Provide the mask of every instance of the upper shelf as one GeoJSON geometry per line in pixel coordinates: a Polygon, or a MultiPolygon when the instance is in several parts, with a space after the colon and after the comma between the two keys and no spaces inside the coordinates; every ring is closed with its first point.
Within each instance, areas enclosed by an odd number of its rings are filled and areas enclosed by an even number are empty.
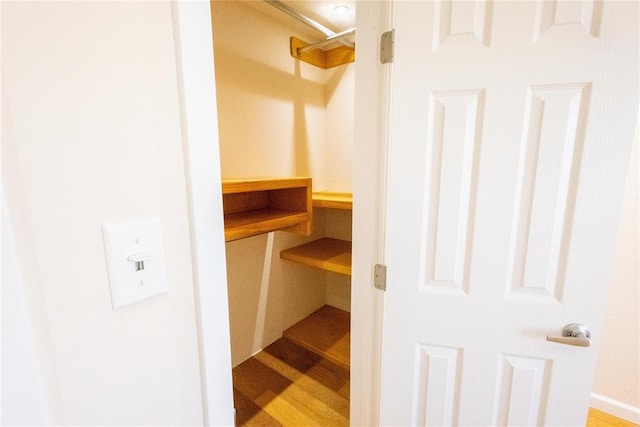
{"type": "Polygon", "coordinates": [[[291,56],[320,68],[326,69],[353,62],[355,61],[355,49],[352,49],[345,46],[340,46],[326,51],[318,49],[304,52],[302,50],[311,45],[295,37],[290,37],[290,52],[291,56]]]}
{"type": "Polygon", "coordinates": [[[350,193],[317,192],[312,193],[313,207],[324,208],[329,208],[351,210],[352,208],[352,194],[350,193]]]}
{"type": "Polygon", "coordinates": [[[311,178],[254,178],[248,179],[222,180],[222,186],[225,234],[225,242],[278,230],[290,231],[300,234],[309,235],[311,231],[312,208],[311,193],[311,178]]]}

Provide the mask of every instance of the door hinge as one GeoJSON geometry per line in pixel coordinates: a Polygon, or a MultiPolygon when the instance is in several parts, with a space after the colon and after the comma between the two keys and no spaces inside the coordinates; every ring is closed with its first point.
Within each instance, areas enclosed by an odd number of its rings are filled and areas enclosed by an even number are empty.
{"type": "Polygon", "coordinates": [[[386,291],[386,272],[387,268],[386,265],[376,264],[374,267],[374,287],[382,291],[386,291]]]}
{"type": "Polygon", "coordinates": [[[395,30],[393,28],[392,30],[385,32],[381,35],[380,46],[380,63],[385,64],[393,62],[394,56],[394,34],[395,30]]]}

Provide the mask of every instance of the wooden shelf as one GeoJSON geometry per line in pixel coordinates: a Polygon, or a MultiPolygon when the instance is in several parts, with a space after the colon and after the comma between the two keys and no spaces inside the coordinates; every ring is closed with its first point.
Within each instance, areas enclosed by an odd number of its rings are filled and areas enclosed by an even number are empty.
{"type": "Polygon", "coordinates": [[[311,178],[260,178],[254,179],[222,180],[222,187],[225,230],[225,240],[230,241],[278,230],[288,231],[306,235],[311,233],[312,206],[311,195],[311,178]]]}
{"type": "Polygon", "coordinates": [[[350,365],[350,313],[325,305],[314,313],[284,331],[283,336],[295,343],[343,367],[348,369],[350,365]]]}
{"type": "Polygon", "coordinates": [[[290,52],[291,56],[302,61],[324,69],[332,68],[341,65],[354,62],[355,60],[355,49],[351,49],[345,46],[341,46],[325,51],[320,49],[316,49],[305,53],[300,53],[299,49],[304,48],[310,44],[295,37],[290,37],[290,52]]]}
{"type": "Polygon", "coordinates": [[[280,258],[310,266],[350,276],[351,274],[351,250],[352,246],[351,242],[330,238],[322,238],[303,245],[287,249],[280,252],[280,258]]]}
{"type": "Polygon", "coordinates": [[[352,194],[350,193],[317,192],[314,192],[312,195],[313,206],[320,208],[329,208],[351,210],[353,202],[352,194]]]}

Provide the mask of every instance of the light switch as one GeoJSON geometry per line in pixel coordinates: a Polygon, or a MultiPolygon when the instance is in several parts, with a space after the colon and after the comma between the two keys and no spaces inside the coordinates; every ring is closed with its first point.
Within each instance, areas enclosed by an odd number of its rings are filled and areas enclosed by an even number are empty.
{"type": "Polygon", "coordinates": [[[166,282],[165,263],[161,224],[160,217],[151,219],[113,224],[103,225],[103,234],[113,310],[145,300],[168,291],[166,282]]]}

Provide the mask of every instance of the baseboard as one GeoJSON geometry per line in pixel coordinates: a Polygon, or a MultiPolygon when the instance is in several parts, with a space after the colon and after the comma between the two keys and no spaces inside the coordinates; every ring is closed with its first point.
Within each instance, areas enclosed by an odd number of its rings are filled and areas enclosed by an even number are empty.
{"type": "Polygon", "coordinates": [[[596,393],[592,393],[591,396],[590,406],[594,408],[635,424],[640,424],[640,408],[624,403],[596,393]]]}

